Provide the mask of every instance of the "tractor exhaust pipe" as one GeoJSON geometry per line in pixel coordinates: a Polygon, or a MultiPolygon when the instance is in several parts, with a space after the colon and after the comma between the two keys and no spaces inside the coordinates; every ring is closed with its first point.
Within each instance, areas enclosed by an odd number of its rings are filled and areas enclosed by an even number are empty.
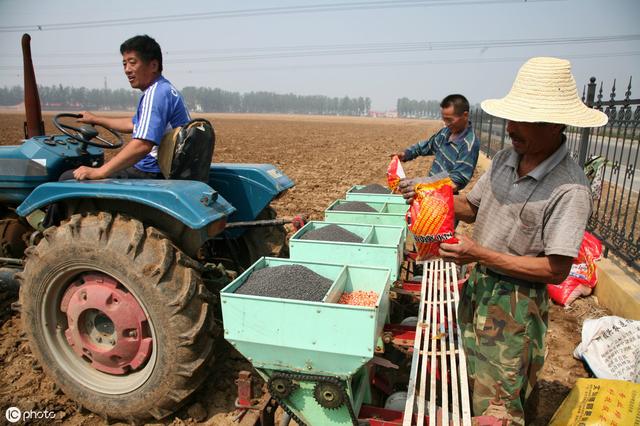
{"type": "Polygon", "coordinates": [[[24,80],[24,98],[26,121],[24,124],[24,133],[26,139],[36,136],[40,136],[45,134],[44,125],[42,118],[41,107],[34,70],[31,54],[30,43],[31,38],[29,34],[24,34],[21,41],[23,54],[24,80]]]}

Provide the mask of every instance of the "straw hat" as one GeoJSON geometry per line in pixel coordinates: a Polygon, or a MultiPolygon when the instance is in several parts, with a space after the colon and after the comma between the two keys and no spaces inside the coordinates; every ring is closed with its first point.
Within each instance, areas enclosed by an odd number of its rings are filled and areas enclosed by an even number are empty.
{"type": "Polygon", "coordinates": [[[579,127],[596,127],[605,125],[608,120],[607,115],[597,110],[589,108],[582,102],[578,95],[575,81],[571,73],[571,64],[568,60],[546,57],[535,57],[527,61],[520,69],[508,95],[501,99],[491,99],[481,102],[482,109],[492,115],[513,121],[526,122],[543,122],[564,124],[579,127]]]}

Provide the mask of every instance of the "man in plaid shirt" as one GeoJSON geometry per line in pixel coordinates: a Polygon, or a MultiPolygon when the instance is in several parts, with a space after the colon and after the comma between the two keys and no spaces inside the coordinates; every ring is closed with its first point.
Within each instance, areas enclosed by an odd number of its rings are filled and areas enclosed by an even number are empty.
{"type": "Polygon", "coordinates": [[[420,156],[435,155],[434,161],[428,176],[432,176],[443,172],[447,173],[455,185],[454,191],[457,192],[465,187],[469,183],[477,163],[480,145],[480,141],[476,136],[469,120],[469,102],[465,97],[459,94],[452,94],[444,98],[440,104],[442,117],[445,127],[428,139],[419,142],[407,148],[404,152],[396,154],[402,162],[410,161],[420,156]]]}

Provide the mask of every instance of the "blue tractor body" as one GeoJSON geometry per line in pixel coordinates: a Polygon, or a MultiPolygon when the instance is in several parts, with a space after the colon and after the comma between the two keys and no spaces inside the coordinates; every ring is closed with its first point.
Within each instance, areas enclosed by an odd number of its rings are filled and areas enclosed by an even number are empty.
{"type": "Polygon", "coordinates": [[[107,179],[96,181],[79,181],[71,180],[39,185],[15,211],[21,216],[26,216],[35,210],[56,202],[75,199],[121,200],[138,205],[142,208],[147,208],[168,214],[193,229],[199,229],[221,219],[225,219],[236,210],[236,209],[207,185],[201,182],[193,181],[138,179],[107,179]]]}
{"type": "MultiPolygon", "coordinates": [[[[279,196],[294,185],[293,181],[271,164],[240,164],[220,163],[211,165],[211,169],[209,177],[209,185],[235,207],[236,211],[229,216],[229,222],[251,221],[257,217],[271,201],[279,196]]],[[[243,231],[242,227],[224,232],[231,237],[238,237],[243,231]]]]}
{"type": "MultiPolygon", "coordinates": [[[[93,199],[105,205],[114,205],[108,200],[130,203],[140,209],[156,210],[173,218],[194,230],[200,230],[220,221],[225,223],[254,220],[272,200],[294,185],[290,179],[274,166],[267,164],[212,164],[208,184],[196,181],[136,179],[108,179],[96,181],[58,181],[58,177],[66,170],[78,167],[83,164],[100,165],[103,161],[103,149],[88,146],[85,151],[71,138],[64,136],[37,136],[24,141],[22,145],[0,148],[0,204],[17,206],[16,213],[20,216],[26,216],[53,203],[84,199],[93,199]]],[[[245,230],[241,228],[226,231],[226,237],[237,238],[245,230]]],[[[209,232],[209,237],[216,237],[209,232]]]]}
{"type": "Polygon", "coordinates": [[[59,176],[66,170],[75,168],[85,164],[101,165],[103,161],[103,153],[101,149],[88,146],[84,156],[78,152],[79,144],[69,137],[63,136],[36,136],[24,141],[20,146],[0,146],[0,204],[19,205],[39,186],[45,183],[58,180],[59,176]]]}

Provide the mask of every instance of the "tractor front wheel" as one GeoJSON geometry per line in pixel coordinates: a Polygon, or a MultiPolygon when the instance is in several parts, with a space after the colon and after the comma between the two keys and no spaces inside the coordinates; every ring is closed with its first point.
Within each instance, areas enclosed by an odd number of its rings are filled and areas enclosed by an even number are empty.
{"type": "Polygon", "coordinates": [[[133,219],[102,212],[85,216],[75,215],[58,227],[47,229],[40,243],[25,250],[27,257],[24,272],[18,277],[22,282],[20,293],[23,326],[28,335],[31,349],[45,370],[57,383],[67,395],[85,407],[105,417],[136,421],[151,417],[159,419],[175,411],[206,377],[206,370],[212,359],[214,336],[211,295],[201,281],[198,264],[185,255],[157,230],[133,219]]]}

